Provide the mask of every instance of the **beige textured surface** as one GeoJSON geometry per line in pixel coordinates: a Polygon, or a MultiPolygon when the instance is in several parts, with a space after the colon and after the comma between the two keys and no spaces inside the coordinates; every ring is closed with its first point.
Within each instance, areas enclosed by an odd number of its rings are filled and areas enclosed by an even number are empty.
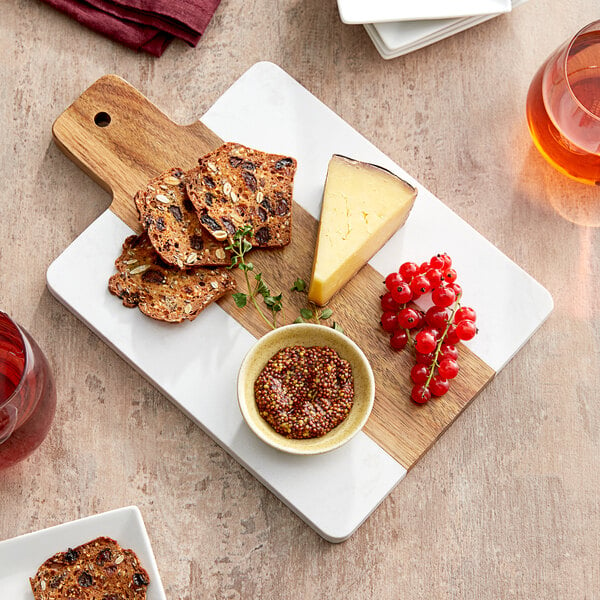
{"type": "Polygon", "coordinates": [[[224,0],[197,49],[174,43],[160,60],[136,54],[85,29],[35,0],[6,0],[0,3],[0,82],[2,214],[0,221],[0,306],[27,327],[45,349],[56,374],[59,404],[51,436],[30,460],[0,475],[0,539],[134,502],[143,512],[168,597],[173,600],[260,598],[283,599],[341,597],[350,599],[445,598],[599,599],[600,505],[599,310],[600,282],[600,191],[570,182],[548,168],[530,143],[524,116],[525,94],[534,71],[553,48],[597,15],[597,0],[532,0],[514,12],[393,62],[380,59],[362,28],[341,25],[334,0],[224,0]],[[348,542],[338,546],[325,543],[49,295],[43,282],[47,265],[108,205],[109,197],[51,143],[52,120],[90,83],[106,72],[115,72],[130,81],[174,119],[185,124],[201,114],[244,71],[258,60],[272,60],[280,65],[405,168],[552,292],[557,307],[550,319],[348,542]]]}

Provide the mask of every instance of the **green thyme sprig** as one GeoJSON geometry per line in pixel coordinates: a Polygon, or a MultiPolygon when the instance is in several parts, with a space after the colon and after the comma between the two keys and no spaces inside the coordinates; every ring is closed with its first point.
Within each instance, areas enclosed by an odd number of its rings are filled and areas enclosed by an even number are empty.
{"type": "Polygon", "coordinates": [[[236,305],[240,308],[245,307],[249,301],[253,304],[259,314],[266,324],[273,329],[277,328],[277,316],[283,309],[282,294],[273,295],[259,272],[254,273],[254,282],[251,281],[250,273],[255,271],[253,263],[246,261],[246,255],[252,248],[252,243],[247,239],[253,235],[252,228],[249,224],[236,231],[230,244],[225,248],[232,253],[231,264],[227,267],[231,269],[236,267],[243,271],[245,279],[247,292],[234,293],[233,298],[236,305]],[[266,315],[257,300],[258,296],[262,298],[270,317],[266,315]]]}
{"type": "MultiPolygon", "coordinates": [[[[314,322],[318,324],[321,321],[330,319],[332,317],[333,313],[332,309],[328,308],[321,309],[312,302],[307,300],[308,307],[302,308],[300,310],[300,315],[294,321],[294,323],[314,322]]],[[[307,287],[306,283],[303,279],[298,278],[291,287],[291,291],[302,292],[307,292],[307,287]]],[[[343,332],[343,328],[336,322],[334,322],[331,327],[337,330],[343,332]]]]}
{"type": "MultiPolygon", "coordinates": [[[[246,225],[237,230],[233,236],[231,242],[226,248],[232,255],[231,264],[226,268],[230,269],[237,268],[243,271],[246,284],[246,292],[239,292],[232,294],[236,307],[243,308],[250,302],[255,308],[265,323],[272,329],[277,329],[279,312],[283,320],[283,304],[282,293],[273,295],[260,272],[256,272],[253,263],[246,260],[246,255],[253,247],[249,240],[253,235],[252,225],[246,225]],[[263,310],[258,300],[260,296],[267,310],[263,310]],[[255,281],[252,281],[251,272],[255,281]]],[[[313,322],[317,323],[330,319],[334,312],[329,308],[320,309],[307,299],[307,307],[300,309],[300,314],[293,323],[313,322]]],[[[307,293],[307,283],[302,279],[298,277],[292,286],[291,291],[307,293]]],[[[331,327],[343,333],[343,328],[335,321],[331,327]]]]}

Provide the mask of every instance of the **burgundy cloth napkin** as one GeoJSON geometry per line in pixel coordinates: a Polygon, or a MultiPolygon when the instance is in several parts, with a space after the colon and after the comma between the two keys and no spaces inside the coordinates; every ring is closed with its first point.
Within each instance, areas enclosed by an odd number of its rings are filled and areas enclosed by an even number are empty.
{"type": "Polygon", "coordinates": [[[75,19],[86,26],[131,48],[148,52],[155,56],[160,56],[174,37],[180,38],[191,45],[196,46],[221,0],[41,0],[75,19]]]}

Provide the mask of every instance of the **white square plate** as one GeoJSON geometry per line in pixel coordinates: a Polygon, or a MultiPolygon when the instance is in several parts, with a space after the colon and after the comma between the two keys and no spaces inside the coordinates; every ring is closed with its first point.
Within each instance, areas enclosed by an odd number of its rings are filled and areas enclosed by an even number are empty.
{"type": "MultiPolygon", "coordinates": [[[[392,22],[365,24],[365,29],[382,57],[386,59],[396,58],[437,42],[500,15],[494,14],[462,18],[429,20],[392,22]]],[[[512,0],[512,9],[525,3],[527,0],[512,0]]]]}
{"type": "Polygon", "coordinates": [[[338,8],[342,22],[349,24],[358,24],[436,19],[443,19],[491,14],[505,13],[511,10],[511,0],[419,0],[415,2],[403,0],[338,0],[338,8]]]}
{"type": "Polygon", "coordinates": [[[124,548],[132,549],[139,558],[142,565],[147,571],[150,577],[150,584],[147,590],[147,600],[167,600],[165,595],[149,540],[139,509],[133,505],[59,525],[0,542],[0,598],[8,600],[32,600],[33,596],[28,577],[33,577],[42,563],[56,553],[77,546],[101,536],[114,538],[124,548]]]}

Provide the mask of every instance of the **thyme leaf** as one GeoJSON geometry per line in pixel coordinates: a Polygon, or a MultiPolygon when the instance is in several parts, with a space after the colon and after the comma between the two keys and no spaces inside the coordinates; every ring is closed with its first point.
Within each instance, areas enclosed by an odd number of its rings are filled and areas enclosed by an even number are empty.
{"type": "Polygon", "coordinates": [[[306,291],[306,283],[303,279],[299,278],[297,278],[291,288],[291,291],[295,291],[302,292],[306,291]]]}
{"type": "MultiPolygon", "coordinates": [[[[255,265],[251,262],[246,260],[246,256],[253,248],[251,240],[254,234],[251,225],[245,225],[236,231],[226,249],[232,253],[231,262],[227,269],[239,268],[243,272],[246,285],[246,291],[233,293],[233,300],[238,308],[243,308],[249,304],[253,305],[262,319],[270,328],[274,329],[278,327],[278,314],[283,321],[283,298],[282,293],[276,294],[272,293],[261,272],[255,271],[255,265]],[[251,271],[254,275],[253,280],[249,274],[251,271]],[[258,300],[262,297],[262,305],[258,300]]],[[[292,323],[303,323],[307,321],[319,322],[331,318],[333,310],[329,308],[320,309],[312,302],[308,301],[308,307],[300,308],[300,315],[292,323]]],[[[307,294],[308,288],[307,284],[302,278],[297,278],[289,290],[307,294]]],[[[340,325],[334,322],[332,328],[343,331],[340,325]]]]}
{"type": "Polygon", "coordinates": [[[242,308],[247,305],[247,294],[243,293],[234,293],[233,296],[232,296],[237,307],[242,308]]]}

